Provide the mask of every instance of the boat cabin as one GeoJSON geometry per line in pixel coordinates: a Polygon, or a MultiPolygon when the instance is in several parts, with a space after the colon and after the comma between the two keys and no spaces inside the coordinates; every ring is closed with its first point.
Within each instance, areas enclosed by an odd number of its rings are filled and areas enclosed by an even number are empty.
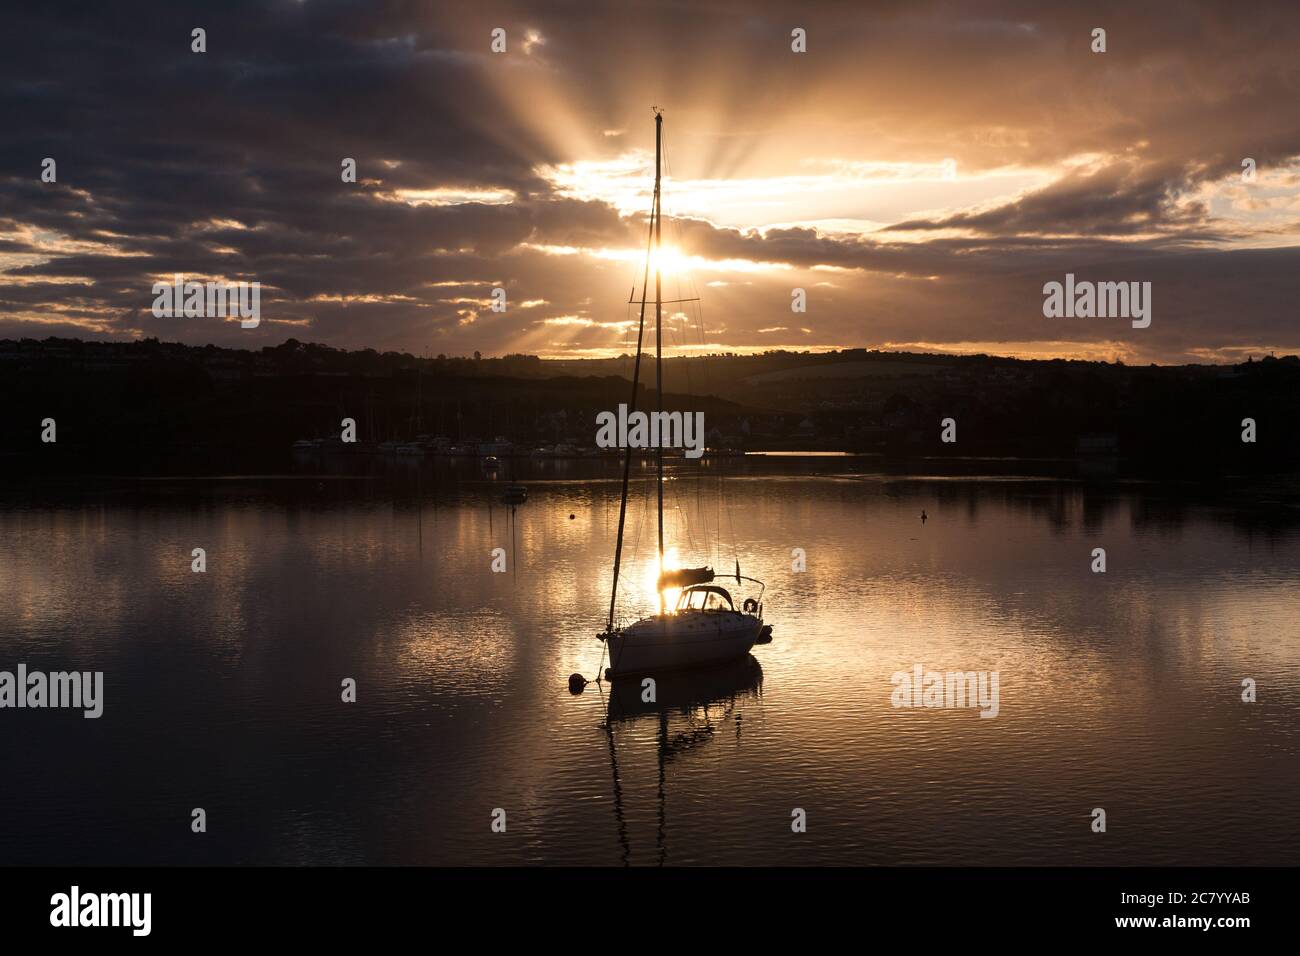
{"type": "Polygon", "coordinates": [[[697,585],[684,589],[679,596],[676,607],[677,611],[690,610],[717,611],[735,611],[734,603],[728,591],[721,587],[714,585],[697,585]]]}

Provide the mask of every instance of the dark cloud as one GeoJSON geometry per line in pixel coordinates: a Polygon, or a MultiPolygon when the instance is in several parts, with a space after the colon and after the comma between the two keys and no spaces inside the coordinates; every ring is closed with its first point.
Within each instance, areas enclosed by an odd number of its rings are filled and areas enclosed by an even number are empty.
{"type": "Polygon", "coordinates": [[[1284,4],[1193,3],[1054,5],[1020,3],[541,3],[495,5],[236,1],[220,3],[65,3],[9,12],[0,46],[6,65],[0,107],[0,335],[139,335],[260,345],[291,335],[341,345],[466,353],[604,348],[619,343],[632,264],[562,251],[639,248],[644,224],[604,203],[559,195],[538,169],[647,145],[649,103],[668,104],[675,176],[694,179],[801,175],[809,158],[926,163],[951,155],[965,174],[1007,168],[1049,170],[1051,182],[998,202],[916,215],[873,234],[848,235],[799,226],[753,230],[685,217],[674,226],[683,248],[705,257],[780,264],[773,271],[706,276],[710,340],[730,346],[766,344],[777,326],[790,331],[772,345],[1116,343],[1131,356],[1171,361],[1244,346],[1294,348],[1295,223],[1227,221],[1204,192],[1239,172],[1242,156],[1275,170],[1300,154],[1299,76],[1293,67],[1300,9],[1284,4]],[[1066,272],[1156,282],[1156,320],[1140,337],[1117,325],[1051,323],[1041,316],[1041,284],[1066,272]],[[267,321],[253,333],[213,321],[152,318],[150,277],[178,272],[261,280],[267,321]],[[454,206],[395,202],[396,190],[461,192],[454,206]],[[513,308],[502,316],[481,308],[493,284],[506,286],[513,308]],[[493,57],[487,35],[495,25],[507,28],[511,53],[493,57]],[[809,286],[810,312],[791,316],[788,290],[809,286]],[[809,54],[788,52],[792,27],[808,30],[809,54]],[[358,160],[360,184],[340,183],[340,159],[358,160]],[[58,159],[58,184],[38,182],[42,157],[58,159]],[[207,29],[208,53],[190,53],[190,29],[207,29]],[[1089,32],[1107,28],[1109,52],[1091,54],[1089,32]]]}

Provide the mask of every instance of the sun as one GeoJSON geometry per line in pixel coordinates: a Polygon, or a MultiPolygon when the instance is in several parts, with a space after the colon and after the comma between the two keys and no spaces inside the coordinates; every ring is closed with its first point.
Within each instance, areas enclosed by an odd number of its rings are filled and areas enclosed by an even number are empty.
{"type": "MultiPolygon", "coordinates": [[[[657,589],[659,569],[657,554],[646,563],[642,576],[642,584],[643,596],[645,600],[656,605],[658,600],[657,589]]],[[[679,558],[676,548],[669,547],[665,549],[663,566],[666,573],[679,567],[679,558]]],[[[671,611],[676,607],[677,599],[681,592],[681,588],[669,588],[664,591],[664,605],[666,610],[671,611]]]]}
{"type": "Polygon", "coordinates": [[[687,269],[689,258],[673,245],[666,244],[655,250],[651,249],[650,260],[650,270],[652,276],[658,272],[665,276],[675,276],[683,274],[687,269]]]}

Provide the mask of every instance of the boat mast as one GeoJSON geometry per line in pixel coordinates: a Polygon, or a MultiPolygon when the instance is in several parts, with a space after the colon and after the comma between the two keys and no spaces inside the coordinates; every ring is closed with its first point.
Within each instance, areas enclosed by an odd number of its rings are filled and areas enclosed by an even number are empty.
{"type": "MultiPolygon", "coordinates": [[[[656,341],[657,419],[662,426],[663,417],[662,314],[661,263],[661,155],[662,113],[656,110],[656,159],[654,231],[656,296],[655,301],[656,341]]],[[[664,571],[663,479],[663,449],[661,440],[656,442],[658,514],[658,575],[656,588],[660,615],[664,613],[664,600],[662,582],[664,571]]]]}
{"type": "MultiPolygon", "coordinates": [[[[629,416],[636,410],[647,301],[649,270],[659,204],[659,180],[657,176],[647,241],[647,253],[644,266],[637,341],[629,407],[629,416]]],[[[629,444],[625,451],[612,589],[610,607],[606,632],[612,632],[615,612],[627,507],[632,448],[629,444]]]]}

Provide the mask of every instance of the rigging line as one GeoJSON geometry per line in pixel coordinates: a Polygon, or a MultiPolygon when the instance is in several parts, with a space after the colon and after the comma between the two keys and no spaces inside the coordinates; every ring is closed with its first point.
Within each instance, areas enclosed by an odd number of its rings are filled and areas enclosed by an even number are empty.
{"type": "MultiPolygon", "coordinates": [[[[696,297],[696,326],[700,335],[701,352],[700,359],[702,384],[699,393],[702,404],[706,401],[705,397],[709,394],[713,382],[711,354],[708,348],[706,328],[703,317],[703,299],[693,273],[688,273],[691,294],[696,297]]],[[[715,548],[719,548],[722,534],[721,519],[721,489],[719,489],[715,519],[718,534],[715,540],[715,548]]],[[[702,484],[706,478],[701,472],[700,479],[702,484]]],[[[701,512],[701,521],[705,517],[701,512]]]]}
{"type": "Polygon", "coordinates": [[[692,555],[698,553],[691,527],[687,519],[686,513],[679,502],[674,504],[679,517],[679,525],[684,528],[687,541],[692,555]]]}
{"type": "MultiPolygon", "coordinates": [[[[718,539],[719,558],[722,557],[723,523],[723,511],[728,509],[724,506],[722,478],[724,474],[724,469],[719,474],[718,494],[716,512],[716,522],[718,522],[718,539]]],[[[714,372],[716,368],[715,356],[705,346],[705,362],[703,362],[703,372],[707,381],[711,382],[715,380],[714,372]]],[[[705,328],[705,308],[702,301],[699,305],[699,334],[703,343],[707,342],[707,334],[705,328]]]]}
{"type": "MultiPolygon", "coordinates": [[[[662,113],[656,113],[655,200],[655,217],[652,222],[655,254],[660,255],[662,248],[662,180],[661,169],[662,147],[662,113]]],[[[656,335],[656,411],[663,413],[662,315],[662,264],[657,261],[655,269],[656,291],[655,325],[656,335]]],[[[661,443],[656,452],[656,462],[658,502],[658,573],[661,579],[664,568],[663,489],[663,453],[661,443]]],[[[664,610],[663,594],[659,589],[657,605],[661,614],[664,610]]]]}
{"type": "Polygon", "coordinates": [[[640,497],[641,511],[635,515],[635,526],[633,546],[630,553],[629,564],[635,567],[640,559],[642,552],[642,542],[647,524],[649,524],[648,516],[650,499],[648,487],[646,493],[640,497]]]}
{"type": "MultiPolygon", "coordinates": [[[[703,380],[699,395],[701,402],[713,379],[709,352],[707,346],[707,334],[703,314],[703,297],[693,271],[684,267],[676,278],[678,282],[678,297],[694,299],[696,308],[695,319],[700,338],[703,380]],[[685,296],[680,289],[683,277],[688,285],[685,296]]],[[[716,522],[718,531],[714,547],[720,550],[723,531],[722,524],[722,491],[720,483],[718,492],[716,522]]],[[[689,393],[693,394],[691,372],[692,363],[688,354],[681,359],[689,393]]],[[[667,176],[672,177],[672,168],[667,134],[664,133],[663,160],[667,176]]],[[[676,238],[679,252],[684,248],[681,240],[682,233],[680,225],[675,217],[670,220],[670,228],[676,238]]],[[[705,480],[701,472],[700,481],[705,480]]]]}
{"type": "MultiPolygon", "coordinates": [[[[645,324],[646,292],[650,261],[650,243],[655,239],[655,224],[659,206],[659,183],[657,179],[647,245],[647,252],[643,275],[643,292],[641,300],[637,344],[631,388],[629,415],[635,410],[641,359],[641,347],[645,324]]],[[[626,509],[629,476],[633,449],[629,446],[625,452],[619,520],[607,630],[612,630],[617,597],[626,509]]]]}
{"type": "Polygon", "coordinates": [[[726,509],[728,525],[731,534],[732,548],[733,556],[738,560],[738,548],[735,527],[734,516],[730,508],[726,509]]]}
{"type": "MultiPolygon", "coordinates": [[[[719,504],[719,533],[720,549],[723,538],[722,517],[725,512],[729,515],[729,511],[722,505],[723,493],[723,487],[725,482],[727,466],[729,462],[726,456],[720,456],[721,465],[719,476],[718,496],[719,504]]],[[[734,555],[735,549],[734,526],[732,529],[732,550],[734,555]]]]}
{"type": "Polygon", "coordinates": [[[702,503],[702,498],[701,489],[704,478],[704,469],[702,464],[698,464],[695,484],[696,500],[695,504],[696,510],[696,515],[699,523],[707,528],[702,503]]]}
{"type": "MultiPolygon", "coordinates": [[[[699,310],[699,321],[702,343],[706,345],[704,349],[703,368],[704,377],[707,383],[712,384],[714,380],[712,373],[713,367],[709,352],[706,343],[706,336],[702,305],[699,310]]],[[[721,553],[722,529],[722,516],[723,504],[721,483],[719,484],[718,493],[715,499],[715,521],[717,528],[717,536],[715,540],[719,558],[721,553]]],[[[719,428],[719,435],[721,438],[721,432],[719,428]]]]}
{"type": "Polygon", "coordinates": [[[629,351],[631,339],[632,317],[632,308],[633,304],[630,299],[625,312],[625,317],[623,330],[622,349],[623,357],[627,360],[623,364],[622,371],[626,373],[627,367],[631,362],[631,357],[629,351]]]}
{"type": "Polygon", "coordinates": [[[641,498],[641,510],[637,525],[637,547],[636,554],[639,560],[642,553],[642,543],[646,534],[646,529],[652,525],[650,518],[650,506],[652,498],[650,483],[653,479],[647,478],[646,492],[641,498]]]}
{"type": "MultiPolygon", "coordinates": [[[[679,364],[683,367],[687,394],[694,394],[691,387],[689,354],[686,350],[686,343],[683,330],[683,337],[679,343],[679,364]]],[[[672,276],[679,300],[684,299],[682,287],[683,275],[693,286],[693,280],[689,269],[684,264],[672,276]]],[[[682,230],[675,216],[669,219],[671,237],[679,254],[683,256],[682,230]]],[[[663,163],[666,178],[671,179],[673,175],[667,133],[663,137],[663,163]]],[[[689,324],[689,314],[683,309],[681,314],[686,316],[689,324]]],[[[699,294],[697,290],[693,295],[697,298],[699,294]]]]}
{"type": "MultiPolygon", "coordinates": [[[[673,276],[678,299],[693,300],[697,309],[694,325],[699,329],[701,351],[706,347],[702,317],[702,298],[692,270],[684,262],[683,230],[674,215],[669,220],[670,232],[683,259],[683,263],[673,276]],[[683,281],[688,285],[684,294],[683,281]]],[[[670,333],[679,350],[678,363],[685,382],[685,394],[696,397],[697,403],[702,403],[702,391],[698,395],[694,387],[692,372],[693,360],[689,353],[688,333],[691,329],[692,317],[687,308],[681,308],[678,313],[687,320],[681,329],[670,329],[670,333]]],[[[714,565],[718,564],[716,556],[722,529],[719,522],[717,538],[712,535],[699,500],[700,487],[705,479],[702,464],[696,463],[697,516],[706,533],[706,540],[713,537],[714,565]]],[[[680,503],[681,496],[674,492],[681,523],[685,525],[692,552],[698,552],[695,539],[680,503]]],[[[667,134],[663,136],[663,161],[665,176],[670,179],[674,176],[667,134]]],[[[682,470],[689,466],[683,461],[682,470]]],[[[662,198],[660,215],[662,223],[662,198]]]]}

